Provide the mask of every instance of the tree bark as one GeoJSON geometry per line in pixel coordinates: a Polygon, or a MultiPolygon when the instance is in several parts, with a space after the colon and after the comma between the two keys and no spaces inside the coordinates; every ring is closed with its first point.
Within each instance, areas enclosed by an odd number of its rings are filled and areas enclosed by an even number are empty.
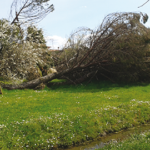
{"type": "Polygon", "coordinates": [[[33,89],[39,85],[39,84],[43,83],[47,83],[52,80],[58,78],[63,75],[67,73],[69,73],[73,70],[71,69],[67,69],[67,70],[57,73],[47,74],[49,75],[44,76],[39,78],[25,83],[13,85],[11,84],[3,84],[2,82],[1,86],[6,89],[10,90],[19,89],[33,89]]]}

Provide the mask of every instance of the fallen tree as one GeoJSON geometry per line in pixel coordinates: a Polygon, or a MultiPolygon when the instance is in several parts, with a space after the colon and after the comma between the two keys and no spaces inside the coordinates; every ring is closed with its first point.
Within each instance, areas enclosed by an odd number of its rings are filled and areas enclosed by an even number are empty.
{"type": "Polygon", "coordinates": [[[6,89],[10,90],[19,89],[25,89],[27,88],[32,89],[36,88],[39,84],[43,83],[45,84],[54,79],[59,78],[61,77],[66,79],[70,81],[70,83],[80,83],[85,80],[84,79],[84,78],[88,78],[92,76],[91,75],[95,72],[91,72],[85,76],[73,82],[73,81],[68,79],[67,76],[67,74],[74,73],[72,72],[82,69],[80,68],[75,68],[73,69],[67,69],[64,71],[57,73],[53,73],[39,78],[31,81],[20,84],[16,84],[12,85],[13,84],[7,84],[1,83],[1,86],[6,89]]]}
{"type": "Polygon", "coordinates": [[[148,64],[144,63],[145,55],[148,49],[148,43],[150,42],[149,31],[143,24],[147,21],[148,17],[146,14],[138,13],[114,13],[106,16],[101,24],[95,31],[88,28],[82,28],[72,34],[69,39],[64,48],[63,52],[58,53],[53,55],[52,57],[55,68],[56,66],[57,73],[49,74],[45,76],[39,78],[19,85],[8,85],[2,84],[3,88],[11,89],[15,89],[34,88],[43,83],[45,84],[54,79],[59,78],[63,78],[67,79],[71,83],[76,84],[81,83],[86,80],[90,80],[95,77],[98,78],[104,77],[112,81],[119,79],[123,80],[127,78],[132,81],[140,80],[146,77],[149,78],[150,76],[150,70],[148,64]]]}
{"type": "Polygon", "coordinates": [[[102,75],[110,80],[116,80],[116,78],[123,80],[127,78],[130,80],[140,80],[143,75],[149,76],[149,69],[148,64],[144,63],[146,53],[149,49],[148,43],[150,42],[149,31],[143,24],[148,20],[148,16],[141,13],[114,13],[106,16],[101,24],[96,30],[92,30],[88,28],[81,28],[73,33],[70,37],[63,52],[60,52],[60,56],[58,53],[53,57],[54,63],[58,72],[66,69],[70,69],[75,67],[80,68],[84,67],[86,69],[75,71],[67,76],[69,78],[74,81],[80,78],[93,71],[94,71],[93,76],[100,78],[102,75]]]}
{"type": "Polygon", "coordinates": [[[47,83],[48,81],[52,81],[51,80],[59,77],[65,73],[69,73],[71,71],[69,70],[65,70],[64,72],[58,73],[49,74],[49,75],[41,77],[37,79],[27,82],[28,83],[16,84],[14,85],[1,83],[1,85],[2,87],[10,90],[17,89],[22,89],[29,88],[33,89],[39,85],[39,84],[43,83],[47,83]]]}

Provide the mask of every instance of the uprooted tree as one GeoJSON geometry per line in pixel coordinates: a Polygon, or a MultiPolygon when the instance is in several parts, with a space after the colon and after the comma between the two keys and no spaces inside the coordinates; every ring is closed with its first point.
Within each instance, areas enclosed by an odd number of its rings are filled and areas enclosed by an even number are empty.
{"type": "Polygon", "coordinates": [[[71,35],[62,52],[57,53],[57,54],[52,56],[53,62],[57,70],[57,73],[53,73],[36,79],[28,82],[17,85],[1,85],[5,88],[10,89],[15,89],[34,88],[43,82],[45,84],[52,80],[56,78],[64,78],[71,82],[75,84],[80,83],[86,80],[90,80],[94,78],[100,79],[98,78],[104,77],[108,79],[113,81],[118,80],[128,80],[132,81],[143,80],[148,80],[150,76],[150,70],[149,63],[145,63],[145,57],[146,53],[149,49],[150,37],[150,30],[143,25],[149,17],[145,14],[141,13],[114,13],[106,16],[100,26],[96,30],[92,30],[88,28],[82,28],[76,31],[71,35]]]}

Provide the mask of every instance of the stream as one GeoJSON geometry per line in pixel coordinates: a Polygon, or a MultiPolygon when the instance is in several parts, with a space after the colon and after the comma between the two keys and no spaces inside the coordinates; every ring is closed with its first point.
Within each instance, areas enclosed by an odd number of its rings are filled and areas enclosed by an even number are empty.
{"type": "Polygon", "coordinates": [[[107,134],[106,136],[100,138],[99,140],[88,143],[90,144],[82,145],[75,147],[64,149],[67,150],[94,150],[100,148],[102,148],[111,141],[117,142],[119,140],[123,140],[127,138],[132,134],[137,133],[135,134],[139,134],[143,132],[150,131],[150,124],[146,124],[148,125],[142,125],[134,128],[130,128],[126,130],[123,130],[119,132],[107,134]]]}

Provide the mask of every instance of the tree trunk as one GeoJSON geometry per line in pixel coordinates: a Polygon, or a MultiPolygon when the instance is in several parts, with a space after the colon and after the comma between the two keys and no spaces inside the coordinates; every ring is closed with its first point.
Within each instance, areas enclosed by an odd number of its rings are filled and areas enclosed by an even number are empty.
{"type": "Polygon", "coordinates": [[[67,69],[67,70],[57,73],[50,74],[39,78],[34,80],[30,81],[29,82],[16,85],[12,85],[4,84],[2,82],[1,86],[6,89],[10,90],[17,89],[33,89],[39,85],[39,84],[43,83],[47,83],[52,80],[58,78],[63,75],[67,73],[69,73],[73,70],[71,69],[67,69]]]}

